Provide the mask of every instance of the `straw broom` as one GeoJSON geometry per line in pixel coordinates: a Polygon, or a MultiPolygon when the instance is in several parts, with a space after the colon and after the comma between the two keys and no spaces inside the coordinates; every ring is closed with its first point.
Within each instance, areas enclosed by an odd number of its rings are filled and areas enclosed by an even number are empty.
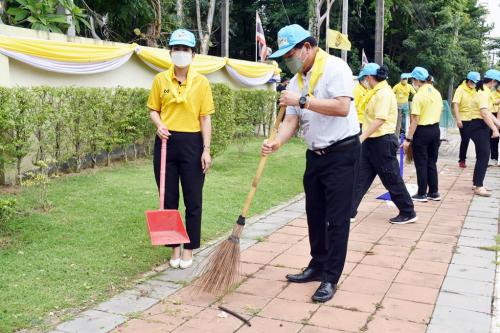
{"type": "MultiPolygon", "coordinates": [[[[218,246],[211,255],[196,284],[200,291],[213,294],[223,293],[227,291],[238,282],[240,275],[240,239],[245,223],[246,218],[266,163],[268,156],[261,156],[261,157],[251,188],[246,198],[241,214],[233,228],[231,235],[218,246]]],[[[279,127],[285,115],[285,107],[281,107],[275,121],[274,126],[268,138],[268,142],[272,142],[276,138],[279,127]]]]}

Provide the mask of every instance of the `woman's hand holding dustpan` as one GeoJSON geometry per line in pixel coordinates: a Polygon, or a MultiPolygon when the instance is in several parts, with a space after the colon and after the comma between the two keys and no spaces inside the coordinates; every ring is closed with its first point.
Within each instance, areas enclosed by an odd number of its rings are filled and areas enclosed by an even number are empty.
{"type": "Polygon", "coordinates": [[[176,244],[189,243],[190,241],[184,226],[182,219],[178,210],[168,209],[164,209],[165,195],[166,163],[167,143],[167,139],[162,136],[160,171],[160,183],[159,187],[160,197],[160,209],[157,211],[146,211],[147,225],[152,245],[171,245],[176,244]]]}

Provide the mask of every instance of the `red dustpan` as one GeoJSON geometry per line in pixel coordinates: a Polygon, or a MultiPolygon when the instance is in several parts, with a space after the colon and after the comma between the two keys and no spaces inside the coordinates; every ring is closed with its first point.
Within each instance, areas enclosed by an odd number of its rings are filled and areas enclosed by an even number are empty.
{"type": "Polygon", "coordinates": [[[166,156],[167,144],[166,139],[162,139],[160,169],[160,210],[156,211],[146,211],[147,225],[152,245],[167,245],[189,243],[190,241],[186,231],[180,214],[178,210],[169,209],[165,210],[164,208],[165,188],[166,166],[166,156]]]}

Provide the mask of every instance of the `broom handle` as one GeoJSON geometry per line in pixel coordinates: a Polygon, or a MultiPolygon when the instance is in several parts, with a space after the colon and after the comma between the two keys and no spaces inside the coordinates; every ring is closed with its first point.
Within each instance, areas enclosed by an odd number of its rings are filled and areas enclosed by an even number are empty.
{"type": "Polygon", "coordinates": [[[165,187],[166,172],[166,168],[167,146],[167,140],[165,139],[161,139],[162,141],[161,148],[160,169],[160,199],[159,197],[160,203],[160,210],[164,210],[165,187]]]}
{"type": "MultiPolygon", "coordinates": [[[[261,156],[259,164],[254,178],[252,184],[252,186],[246,198],[241,215],[242,217],[246,217],[257,189],[257,187],[260,181],[264,168],[267,161],[268,155],[263,155],[265,156],[261,156]]],[[[285,114],[286,108],[285,106],[281,106],[278,114],[275,121],[274,125],[268,138],[268,142],[272,142],[276,138],[278,131],[280,125],[283,119],[285,114]]]]}

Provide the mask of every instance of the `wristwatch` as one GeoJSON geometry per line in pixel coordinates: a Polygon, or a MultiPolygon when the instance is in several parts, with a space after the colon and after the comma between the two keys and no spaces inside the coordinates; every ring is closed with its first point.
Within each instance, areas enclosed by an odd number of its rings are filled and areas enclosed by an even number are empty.
{"type": "Polygon", "coordinates": [[[411,143],[413,140],[410,138],[405,138],[405,141],[411,143]]]}
{"type": "Polygon", "coordinates": [[[301,109],[304,109],[306,105],[308,102],[308,96],[301,96],[299,100],[299,105],[301,109]]]}

